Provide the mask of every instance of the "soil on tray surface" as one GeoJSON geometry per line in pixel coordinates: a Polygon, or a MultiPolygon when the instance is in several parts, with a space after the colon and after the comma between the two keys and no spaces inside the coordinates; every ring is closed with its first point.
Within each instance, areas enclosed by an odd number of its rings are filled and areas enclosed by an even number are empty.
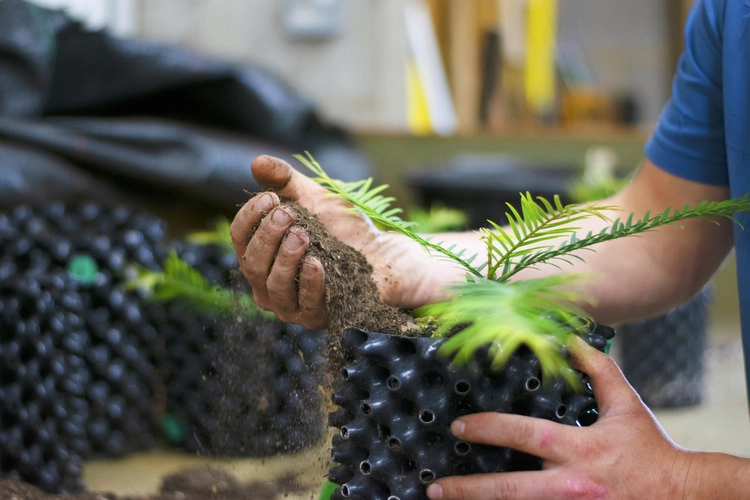
{"type": "Polygon", "coordinates": [[[219,468],[202,466],[169,475],[163,478],[160,493],[152,495],[120,496],[106,492],[84,492],[55,495],[46,493],[29,484],[13,480],[0,480],[0,500],[51,500],[55,499],[80,500],[232,500],[272,500],[281,499],[301,489],[292,478],[283,478],[274,483],[261,482],[241,483],[229,473],[219,468]]]}

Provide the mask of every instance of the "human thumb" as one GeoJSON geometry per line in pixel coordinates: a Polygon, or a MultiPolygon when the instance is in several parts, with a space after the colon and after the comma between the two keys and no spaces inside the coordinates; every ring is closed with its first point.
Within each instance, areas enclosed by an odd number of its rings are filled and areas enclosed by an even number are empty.
{"type": "Polygon", "coordinates": [[[279,158],[266,155],[262,155],[253,160],[251,167],[252,174],[256,181],[266,190],[270,189],[276,192],[280,196],[296,200],[303,198],[319,191],[324,192],[325,190],[311,179],[296,170],[285,161],[279,158]]]}

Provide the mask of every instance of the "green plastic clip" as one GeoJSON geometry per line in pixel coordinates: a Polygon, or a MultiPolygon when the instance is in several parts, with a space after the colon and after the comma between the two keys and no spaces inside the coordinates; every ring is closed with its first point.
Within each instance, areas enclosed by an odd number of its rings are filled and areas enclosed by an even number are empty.
{"type": "Polygon", "coordinates": [[[93,285],[96,281],[99,270],[97,263],[90,255],[75,255],[69,261],[67,267],[67,271],[70,276],[86,286],[93,285]]]}

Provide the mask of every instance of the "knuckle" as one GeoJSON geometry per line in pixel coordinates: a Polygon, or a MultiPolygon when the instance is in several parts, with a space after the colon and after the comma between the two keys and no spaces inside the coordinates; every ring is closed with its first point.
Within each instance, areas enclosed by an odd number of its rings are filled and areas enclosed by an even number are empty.
{"type": "Polygon", "coordinates": [[[597,351],[592,351],[588,357],[588,361],[591,367],[594,371],[603,372],[608,372],[610,373],[618,370],[617,366],[612,357],[606,355],[597,351]]]}
{"type": "Polygon", "coordinates": [[[254,292],[253,295],[255,304],[261,309],[265,311],[269,311],[271,306],[271,304],[266,300],[264,296],[262,296],[259,294],[254,292]]]}
{"type": "Polygon", "coordinates": [[[299,314],[295,311],[283,310],[279,310],[277,311],[273,311],[279,319],[283,322],[290,323],[301,324],[302,321],[299,314]]]}
{"type": "Polygon", "coordinates": [[[314,274],[311,275],[304,272],[300,275],[299,284],[300,305],[303,305],[307,308],[313,308],[320,307],[324,302],[324,297],[325,293],[324,288],[324,277],[320,275],[314,274]]]}
{"type": "Polygon", "coordinates": [[[250,283],[250,285],[254,288],[263,286],[265,282],[265,270],[261,269],[261,268],[254,259],[244,258],[240,260],[240,266],[243,273],[250,283]]]}
{"type": "Polygon", "coordinates": [[[267,286],[270,299],[283,303],[296,301],[297,288],[296,281],[296,265],[278,257],[270,273],[267,278],[267,286]]]}
{"type": "Polygon", "coordinates": [[[502,473],[496,473],[491,475],[492,480],[490,486],[487,491],[491,492],[491,498],[497,500],[504,499],[504,500],[521,498],[521,488],[518,482],[513,476],[502,473]]]}
{"type": "Polygon", "coordinates": [[[268,300],[274,304],[277,310],[282,311],[288,314],[291,313],[295,313],[298,309],[296,306],[296,300],[290,299],[289,294],[286,290],[278,290],[275,288],[269,287],[268,292],[268,300]]]}
{"type": "Polygon", "coordinates": [[[598,374],[599,376],[612,377],[619,374],[620,370],[613,358],[597,351],[593,351],[588,358],[588,370],[586,370],[590,375],[594,375],[598,374]]]}
{"type": "Polygon", "coordinates": [[[504,499],[513,499],[520,498],[520,490],[519,486],[516,481],[510,480],[505,481],[499,481],[495,490],[495,497],[497,500],[504,499]]]}
{"type": "Polygon", "coordinates": [[[276,230],[264,221],[258,228],[248,241],[248,244],[252,244],[251,248],[257,252],[265,252],[272,246],[278,245],[278,241],[283,233],[276,230]]]}
{"type": "Polygon", "coordinates": [[[320,305],[302,302],[304,303],[301,303],[298,311],[300,315],[305,316],[314,316],[321,313],[326,310],[320,305]]]}
{"type": "Polygon", "coordinates": [[[528,419],[519,419],[516,424],[513,430],[513,435],[515,435],[515,441],[520,444],[524,444],[533,443],[536,435],[535,427],[534,422],[528,419]]]}
{"type": "Polygon", "coordinates": [[[580,478],[570,477],[562,481],[562,484],[560,485],[559,498],[563,499],[578,500],[584,500],[588,499],[601,498],[602,489],[596,483],[580,478]]]}
{"type": "Polygon", "coordinates": [[[570,457],[586,457],[586,459],[595,462],[605,458],[612,451],[607,447],[602,445],[599,441],[594,442],[577,434],[577,437],[568,442],[568,452],[570,457]]]}
{"type": "Polygon", "coordinates": [[[439,481],[443,492],[443,498],[452,499],[467,499],[480,497],[483,498],[501,500],[515,499],[521,497],[520,492],[521,490],[517,481],[513,479],[511,475],[504,473],[480,474],[479,475],[444,478],[439,481]]]}

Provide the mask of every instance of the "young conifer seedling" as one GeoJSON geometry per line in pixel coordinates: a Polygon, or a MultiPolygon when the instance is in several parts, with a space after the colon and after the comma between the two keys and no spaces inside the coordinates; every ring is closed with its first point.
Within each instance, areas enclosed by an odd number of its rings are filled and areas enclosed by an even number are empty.
{"type": "Polygon", "coordinates": [[[433,336],[451,336],[439,350],[459,364],[469,361],[480,348],[488,346],[494,367],[500,369],[511,354],[524,344],[538,357],[545,377],[563,377],[572,385],[577,385],[577,379],[566,358],[567,349],[575,334],[582,332],[594,322],[585,312],[574,304],[588,300],[570,286],[586,277],[575,273],[561,273],[553,276],[522,280],[510,280],[521,271],[545,263],[560,267],[582,257],[576,252],[607,241],[640,234],[695,217],[723,217],[732,218],[732,214],[750,210],[750,198],[746,197],[715,202],[703,202],[693,207],[669,208],[655,215],[648,212],[637,221],[632,214],[611,221],[606,214],[618,208],[597,203],[563,205],[557,195],[551,200],[521,192],[519,211],[508,203],[508,225],[504,227],[489,220],[489,227],[479,230],[486,249],[486,259],[476,266],[477,255],[468,255],[465,249],[449,246],[416,232],[413,224],[400,218],[401,209],[391,206],[396,199],[381,194],[387,189],[386,185],[374,186],[371,178],[353,182],[344,182],[331,178],[309,153],[295,157],[314,174],[313,179],[335,195],[342,197],[381,228],[398,232],[419,243],[431,253],[450,260],[466,272],[466,282],[453,286],[450,299],[426,305],[414,311],[419,316],[431,316],[439,326],[433,336]],[[597,217],[607,222],[602,230],[580,235],[578,223],[589,217],[597,217]]]}

